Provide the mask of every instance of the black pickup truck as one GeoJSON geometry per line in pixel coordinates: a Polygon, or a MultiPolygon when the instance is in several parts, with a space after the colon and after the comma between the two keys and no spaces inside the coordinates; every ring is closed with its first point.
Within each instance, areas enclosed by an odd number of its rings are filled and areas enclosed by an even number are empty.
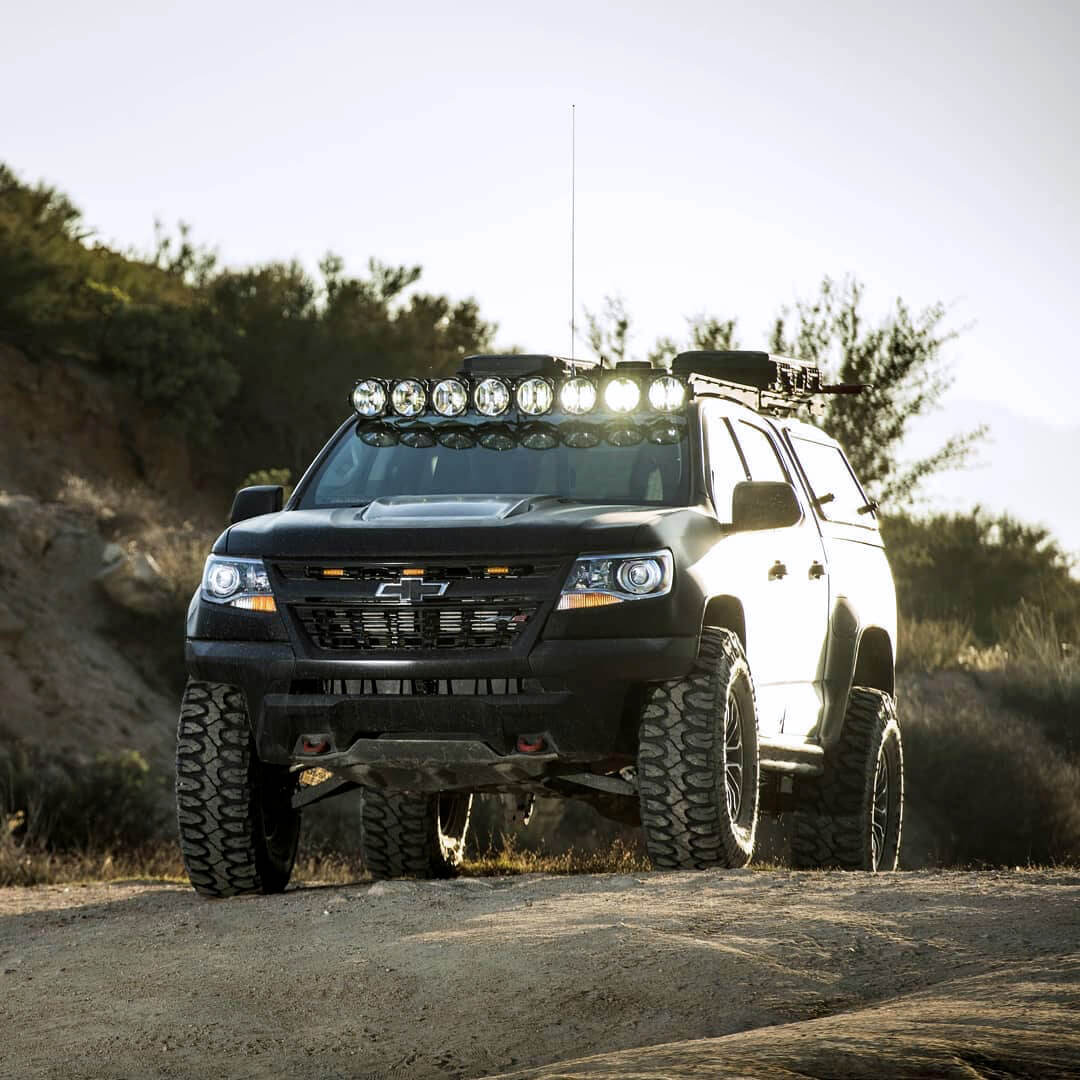
{"type": "Polygon", "coordinates": [[[891,870],[898,864],[903,800],[902,749],[894,702],[895,595],[871,502],[836,442],[803,418],[830,388],[814,366],[759,352],[680,353],[669,370],[633,363],[601,368],[548,355],[473,356],[449,378],[361,379],[352,393],[353,411],[306,471],[285,507],[280,486],[241,489],[189,608],[176,781],[181,847],[192,884],[209,897],[282,890],[292,873],[303,806],[355,790],[363,801],[357,846],[374,876],[450,874],[463,857],[474,793],[578,797],[642,827],[653,864],[672,870],[744,865],[753,855],[759,813],[791,811],[795,865],[891,870]]]}

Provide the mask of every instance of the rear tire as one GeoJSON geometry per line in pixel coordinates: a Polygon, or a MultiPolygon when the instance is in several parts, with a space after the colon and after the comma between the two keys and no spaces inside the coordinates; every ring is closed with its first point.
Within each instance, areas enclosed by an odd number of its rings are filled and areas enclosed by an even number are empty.
{"type": "Polygon", "coordinates": [[[375,879],[388,879],[400,877],[445,878],[453,875],[463,860],[470,821],[473,798],[472,793],[391,793],[364,786],[362,793],[360,848],[365,866],[375,879]]]}
{"type": "Polygon", "coordinates": [[[650,857],[657,869],[698,869],[745,866],[753,856],[759,807],[759,756],[757,718],[753,684],[739,638],[730,630],[705,628],[694,669],[685,678],[652,686],[647,692],[639,734],[638,777],[641,821],[650,857]]]}
{"type": "Polygon", "coordinates": [[[826,754],[824,775],[799,781],[797,788],[798,806],[793,820],[792,843],[793,866],[802,869],[831,868],[870,871],[892,871],[898,868],[902,831],[904,784],[902,743],[893,697],[879,690],[854,686],[850,694],[843,731],[837,745],[826,754]]]}
{"type": "Polygon", "coordinates": [[[248,893],[271,893],[283,891],[289,882],[296,856],[301,813],[291,805],[297,779],[286,767],[263,764],[256,754],[242,691],[233,686],[189,680],[184,692],[178,728],[176,760],[176,797],[181,853],[192,885],[203,896],[218,898],[248,893]]]}

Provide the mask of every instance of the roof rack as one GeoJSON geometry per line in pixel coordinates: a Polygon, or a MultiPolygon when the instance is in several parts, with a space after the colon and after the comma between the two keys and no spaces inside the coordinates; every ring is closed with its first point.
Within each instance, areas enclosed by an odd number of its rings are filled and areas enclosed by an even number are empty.
{"type": "Polygon", "coordinates": [[[679,353],[672,362],[672,373],[686,378],[694,393],[713,394],[730,398],[762,412],[778,415],[790,415],[803,408],[813,415],[824,413],[824,403],[814,399],[818,394],[856,394],[867,388],[864,384],[825,385],[820,370],[815,364],[792,358],[773,355],[762,351],[734,350],[700,350],[679,353]]]}

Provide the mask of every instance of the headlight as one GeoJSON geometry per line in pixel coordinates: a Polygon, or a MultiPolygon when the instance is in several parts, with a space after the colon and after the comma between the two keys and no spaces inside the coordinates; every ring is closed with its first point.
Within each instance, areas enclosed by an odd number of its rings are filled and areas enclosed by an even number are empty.
{"type": "Polygon", "coordinates": [[[673,579],[673,558],[671,552],[666,550],[640,554],[587,556],[577,559],[564,585],[556,610],[570,610],[608,605],[631,600],[660,597],[670,592],[673,579]]]}
{"type": "Polygon", "coordinates": [[[247,610],[274,612],[276,608],[267,571],[262,560],[233,558],[211,555],[206,561],[202,586],[202,597],[207,601],[247,610]]]}

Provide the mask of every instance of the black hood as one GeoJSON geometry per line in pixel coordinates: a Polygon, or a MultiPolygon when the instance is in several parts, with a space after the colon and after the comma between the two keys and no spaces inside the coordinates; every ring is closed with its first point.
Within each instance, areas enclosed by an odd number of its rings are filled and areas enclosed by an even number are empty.
{"type": "Polygon", "coordinates": [[[685,519],[697,512],[683,508],[597,505],[548,496],[401,496],[376,500],[362,507],[285,511],[253,518],[232,526],[219,539],[214,549],[217,553],[255,557],[328,557],[385,558],[390,557],[552,554],[567,555],[588,552],[645,550],[666,544],[665,536],[690,524],[685,519]]]}

